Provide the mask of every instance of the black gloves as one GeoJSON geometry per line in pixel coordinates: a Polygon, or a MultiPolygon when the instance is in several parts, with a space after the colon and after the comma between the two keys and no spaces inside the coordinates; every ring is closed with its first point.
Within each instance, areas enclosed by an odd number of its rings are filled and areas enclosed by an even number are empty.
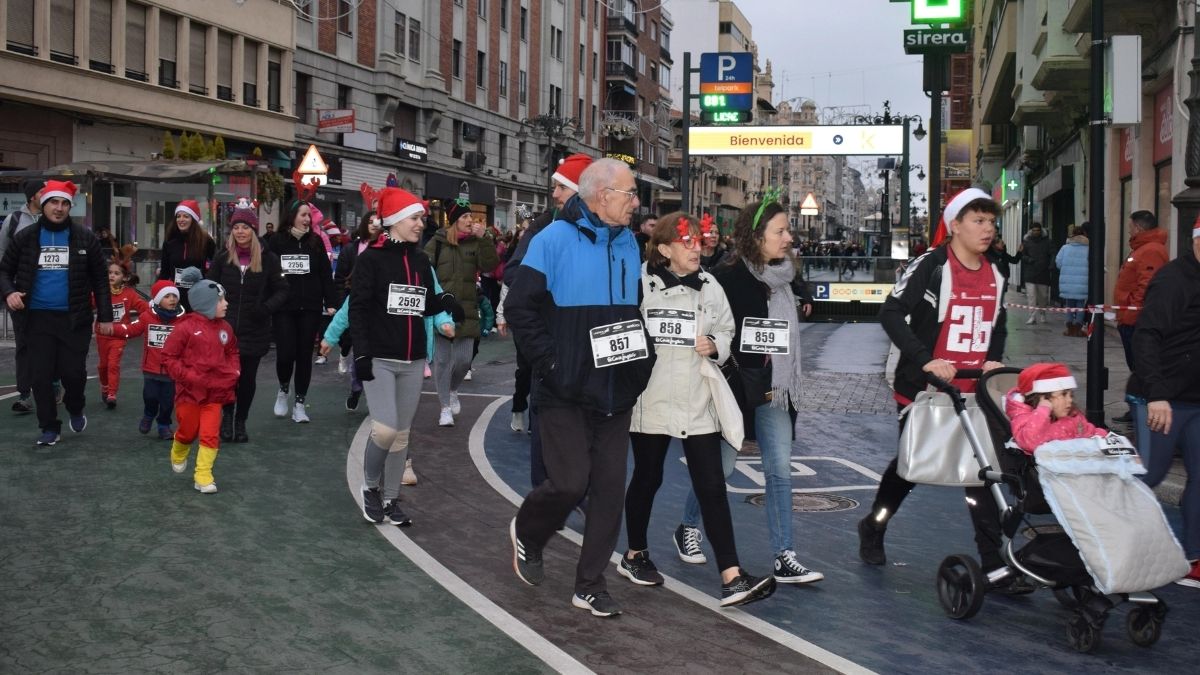
{"type": "Polygon", "coordinates": [[[443,293],[439,298],[443,311],[450,313],[455,323],[459,324],[465,321],[465,313],[461,305],[454,296],[448,293],[443,293]]]}
{"type": "Polygon", "coordinates": [[[374,379],[372,358],[367,356],[360,356],[355,359],[354,365],[356,378],[361,382],[370,381],[374,379]]]}

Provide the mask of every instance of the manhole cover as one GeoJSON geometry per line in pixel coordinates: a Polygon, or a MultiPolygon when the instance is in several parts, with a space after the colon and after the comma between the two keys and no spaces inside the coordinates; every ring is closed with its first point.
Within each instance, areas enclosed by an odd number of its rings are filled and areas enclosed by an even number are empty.
{"type": "MultiPolygon", "coordinates": [[[[853,499],[839,495],[824,493],[802,493],[792,495],[792,511],[797,512],[832,512],[853,509],[859,506],[859,502],[853,499]]],[[[760,507],[765,505],[765,493],[747,497],[747,502],[760,507]]]]}

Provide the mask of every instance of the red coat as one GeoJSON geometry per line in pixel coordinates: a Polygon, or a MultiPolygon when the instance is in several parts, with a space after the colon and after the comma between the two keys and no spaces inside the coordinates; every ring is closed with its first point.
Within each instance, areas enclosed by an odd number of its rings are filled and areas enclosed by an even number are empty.
{"type": "Polygon", "coordinates": [[[149,311],[149,305],[135,290],[129,287],[124,287],[120,292],[111,294],[111,304],[113,311],[113,332],[111,336],[100,335],[96,327],[96,334],[99,340],[112,339],[128,339],[140,336],[145,332],[149,311]]]}
{"type": "Polygon", "coordinates": [[[192,311],[180,317],[164,344],[162,356],[167,372],[176,384],[176,402],[209,403],[225,404],[234,402],[236,387],[240,371],[240,364],[236,338],[232,327],[223,319],[210,319],[192,311]]]}
{"type": "Polygon", "coordinates": [[[152,308],[146,318],[146,330],[144,334],[144,344],[142,369],[144,373],[166,376],[168,375],[162,356],[162,351],[167,337],[173,330],[175,325],[182,315],[172,318],[163,318],[152,308]]]}
{"type": "MultiPolygon", "coordinates": [[[[1146,290],[1151,279],[1169,260],[1166,246],[1168,234],[1165,228],[1159,227],[1141,232],[1130,239],[1131,251],[1130,255],[1122,265],[1115,285],[1113,305],[1142,307],[1146,290]]],[[[1140,310],[1116,310],[1117,323],[1121,325],[1133,326],[1140,314],[1140,310]]]]}

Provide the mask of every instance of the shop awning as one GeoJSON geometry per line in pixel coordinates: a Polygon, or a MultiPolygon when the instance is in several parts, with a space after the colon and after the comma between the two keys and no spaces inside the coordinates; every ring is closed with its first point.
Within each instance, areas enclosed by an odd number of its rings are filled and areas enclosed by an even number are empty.
{"type": "Polygon", "coordinates": [[[669,190],[674,190],[676,189],[674,185],[655,176],[639,172],[635,172],[635,178],[638,180],[643,181],[657,187],[669,190]]]}
{"type": "Polygon", "coordinates": [[[174,182],[185,183],[202,181],[206,175],[246,173],[253,170],[253,164],[240,160],[226,160],[217,162],[134,161],[124,162],[89,162],[65,164],[38,171],[4,172],[3,175],[27,177],[67,178],[74,177],[85,177],[102,180],[125,180],[169,183],[174,182]]]}

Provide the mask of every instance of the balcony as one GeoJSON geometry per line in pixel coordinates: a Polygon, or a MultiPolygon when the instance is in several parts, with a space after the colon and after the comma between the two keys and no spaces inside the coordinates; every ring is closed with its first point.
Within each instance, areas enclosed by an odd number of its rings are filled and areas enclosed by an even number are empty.
{"type": "Polygon", "coordinates": [[[620,61],[606,61],[605,73],[606,79],[624,79],[631,83],[636,85],[637,79],[637,73],[634,66],[620,61]]]}
{"type": "Polygon", "coordinates": [[[638,34],[636,23],[631,18],[627,18],[623,16],[613,16],[611,15],[607,17],[607,30],[610,35],[617,32],[624,32],[632,37],[636,38],[638,34]]]}
{"type": "Polygon", "coordinates": [[[1084,57],[1073,55],[1056,55],[1047,57],[1040,62],[1032,80],[1033,87],[1042,91],[1073,90],[1081,90],[1087,87],[1089,75],[1091,71],[1089,59],[1084,57]]]}
{"type": "Polygon", "coordinates": [[[669,64],[673,64],[673,60],[671,56],[670,50],[665,45],[659,44],[660,53],[660,57],[661,61],[669,64]]]}

